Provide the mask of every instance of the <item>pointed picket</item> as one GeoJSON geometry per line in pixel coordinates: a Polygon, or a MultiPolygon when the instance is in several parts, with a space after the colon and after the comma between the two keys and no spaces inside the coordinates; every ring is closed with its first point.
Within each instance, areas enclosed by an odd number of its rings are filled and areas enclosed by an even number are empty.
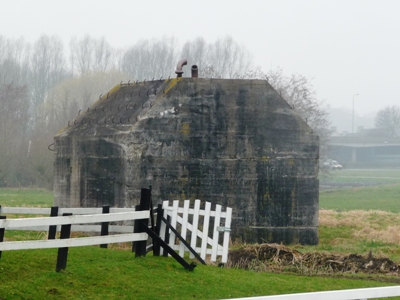
{"type": "MultiPolygon", "coordinates": [[[[193,224],[189,224],[187,225],[192,225],[191,228],[192,226],[191,232],[192,230],[191,237],[191,242],[190,244],[193,249],[196,249],[197,244],[198,226],[199,218],[200,204],[200,200],[196,199],[195,202],[193,213],[193,224]]],[[[191,252],[190,257],[192,260],[194,257],[194,256],[191,252]]]]}
{"type": "MultiPolygon", "coordinates": [[[[179,200],[174,200],[173,203],[173,209],[171,217],[171,226],[176,229],[177,219],[178,214],[179,200]]],[[[178,247],[175,247],[176,239],[176,238],[175,234],[171,231],[170,232],[170,239],[169,244],[171,248],[175,249],[178,247]]]]}
{"type": "Polygon", "coordinates": [[[211,207],[211,203],[210,202],[206,202],[205,208],[204,212],[206,213],[204,215],[202,241],[201,246],[201,250],[200,257],[204,259],[206,259],[207,244],[207,239],[209,224],[211,207]]]}
{"type": "MultiPolygon", "coordinates": [[[[184,203],[182,218],[181,226],[181,234],[182,238],[186,241],[187,228],[188,220],[188,214],[189,210],[190,200],[185,200],[184,203]]],[[[180,244],[179,255],[182,257],[184,257],[185,247],[183,243],[181,241],[180,244]]]]}
{"type": "Polygon", "coordinates": [[[218,205],[217,203],[215,212],[216,212],[214,220],[214,225],[212,247],[211,261],[216,261],[217,255],[218,246],[219,238],[219,234],[218,227],[220,227],[220,221],[221,209],[221,205],[218,205]]]}

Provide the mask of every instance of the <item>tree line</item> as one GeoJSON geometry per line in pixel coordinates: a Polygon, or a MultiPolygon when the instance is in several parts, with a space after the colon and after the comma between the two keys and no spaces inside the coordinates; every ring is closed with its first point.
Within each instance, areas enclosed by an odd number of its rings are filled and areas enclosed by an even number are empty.
{"type": "Polygon", "coordinates": [[[375,119],[375,127],[377,128],[384,129],[386,133],[389,137],[400,137],[400,107],[396,106],[388,106],[378,111],[376,116],[375,119]]]}
{"type": "MultiPolygon", "coordinates": [[[[306,121],[320,136],[323,142],[329,134],[329,128],[327,107],[320,102],[309,79],[301,74],[285,75],[281,69],[271,70],[264,72],[254,64],[251,53],[242,45],[229,36],[210,42],[201,37],[181,43],[173,37],[140,40],[125,49],[116,48],[109,44],[105,38],[94,38],[88,35],[81,38],[73,38],[66,48],[58,36],[43,35],[31,45],[22,38],[12,40],[0,35],[0,187],[15,186],[33,186],[51,188],[53,181],[53,152],[48,150],[48,145],[52,144],[54,135],[70,121],[75,118],[79,111],[87,108],[103,93],[122,81],[173,77],[177,62],[183,57],[198,65],[202,77],[225,78],[251,78],[266,79],[303,117],[306,121]]],[[[325,145],[322,141],[322,152],[325,145]]]]}

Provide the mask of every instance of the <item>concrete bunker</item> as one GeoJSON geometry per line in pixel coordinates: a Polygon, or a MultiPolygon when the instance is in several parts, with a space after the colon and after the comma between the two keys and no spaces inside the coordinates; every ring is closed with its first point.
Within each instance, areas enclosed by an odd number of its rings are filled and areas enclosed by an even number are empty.
{"type": "Polygon", "coordinates": [[[275,242],[311,244],[318,244],[318,161],[319,145],[318,136],[271,86],[267,81],[259,80],[180,78],[120,84],[102,96],[89,108],[72,121],[55,136],[55,204],[64,207],[96,207],[107,204],[118,207],[132,207],[138,203],[140,188],[152,185],[153,202],[169,199],[198,199],[233,207],[232,237],[247,242],[275,242]]]}

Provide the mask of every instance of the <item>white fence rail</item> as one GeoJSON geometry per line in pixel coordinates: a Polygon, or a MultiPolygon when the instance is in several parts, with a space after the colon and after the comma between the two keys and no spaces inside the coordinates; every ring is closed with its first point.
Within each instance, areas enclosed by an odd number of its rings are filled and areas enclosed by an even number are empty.
{"type": "MultiPolygon", "coordinates": [[[[138,232],[126,234],[110,235],[102,233],[102,236],[92,237],[88,237],[70,238],[70,234],[72,225],[87,223],[100,223],[108,225],[109,222],[128,221],[135,221],[144,219],[148,222],[150,214],[150,210],[141,210],[143,211],[107,213],[99,214],[77,215],[54,216],[34,218],[0,219],[0,257],[2,251],[17,250],[39,249],[50,248],[58,248],[58,254],[56,268],[57,273],[66,268],[68,252],[69,247],[76,247],[94,245],[99,245],[104,248],[107,244],[114,243],[129,242],[146,243],[148,238],[148,234],[144,232],[138,232]],[[55,236],[46,240],[10,241],[3,241],[5,229],[11,229],[12,230],[24,228],[32,228],[36,226],[48,228],[57,226],[61,226],[61,232],[60,239],[55,239],[55,236]]],[[[29,209],[29,214],[32,214],[32,209],[29,209]]],[[[3,209],[2,212],[7,211],[3,209]]]]}
{"type": "Polygon", "coordinates": [[[42,249],[52,248],[73,247],[77,247],[94,245],[107,244],[127,242],[131,242],[147,240],[148,237],[146,233],[133,233],[129,234],[124,234],[103,236],[93,237],[85,237],[65,239],[53,240],[22,241],[14,241],[4,242],[0,243],[0,251],[15,250],[42,249]]]}
{"type": "MultiPolygon", "coordinates": [[[[51,215],[51,208],[40,208],[18,207],[0,207],[0,214],[33,215],[51,215]]],[[[65,213],[71,213],[74,215],[102,214],[104,208],[58,208],[58,215],[61,216],[65,213]]],[[[100,232],[101,228],[101,225],[72,225],[71,232],[87,232],[89,233],[100,232]]],[[[116,233],[133,233],[133,225],[109,225],[109,232],[116,233]]],[[[46,231],[49,230],[48,226],[32,226],[26,227],[21,226],[12,230],[46,231]]],[[[110,208],[110,213],[129,212],[134,212],[136,208],[110,208]]],[[[61,229],[60,224],[55,230],[59,232],[61,229]]]]}
{"type": "MultiPolygon", "coordinates": [[[[0,207],[0,214],[22,214],[45,215],[50,215],[51,211],[51,208],[40,208],[18,207],[0,207]]],[[[69,213],[82,215],[93,214],[102,214],[102,207],[99,208],[59,208],[58,215],[62,215],[64,213],[69,213]]],[[[110,207],[110,213],[127,212],[131,211],[135,211],[135,208],[116,208],[110,207]]]]}
{"type": "Polygon", "coordinates": [[[301,293],[281,295],[265,296],[255,297],[239,298],[235,298],[236,300],[240,299],[247,300],[321,300],[319,299],[328,300],[354,300],[358,299],[361,300],[400,296],[400,286],[393,286],[389,287],[383,287],[371,288],[357,289],[341,290],[329,291],[306,293],[301,293]]]}
{"type": "MultiPolygon", "coordinates": [[[[0,220],[0,229],[2,228],[12,230],[36,226],[42,226],[47,228],[51,225],[69,225],[87,223],[110,222],[143,219],[149,219],[149,211],[139,211],[137,212],[123,212],[106,214],[84,215],[76,215],[57,217],[29,218],[9,219],[0,220]]],[[[140,241],[147,240],[148,237],[146,233],[131,233],[129,234],[124,234],[95,237],[85,237],[54,240],[24,241],[7,241],[0,243],[0,251],[13,250],[51,248],[70,247],[125,242],[140,241]]]]}
{"type": "MultiPolygon", "coordinates": [[[[190,200],[184,200],[183,207],[179,207],[179,201],[177,200],[169,207],[169,201],[165,201],[156,209],[157,215],[157,225],[152,223],[151,230],[142,222],[135,222],[136,228],[130,225],[133,220],[144,219],[149,223],[150,211],[135,211],[135,208],[112,208],[108,207],[96,208],[57,208],[0,207],[0,214],[6,214],[51,215],[49,217],[9,219],[0,220],[0,229],[4,228],[10,230],[49,231],[48,240],[34,241],[4,242],[0,244],[0,251],[8,250],[73,247],[99,244],[105,247],[108,243],[130,242],[147,240],[148,235],[152,236],[153,244],[146,248],[153,249],[155,256],[160,254],[160,244],[164,243],[162,254],[174,256],[185,268],[192,270],[193,266],[183,261],[185,252],[190,252],[190,259],[197,258],[202,264],[208,255],[211,261],[217,261],[217,257],[221,257],[220,262],[227,263],[232,209],[228,207],[223,213],[221,205],[216,205],[215,210],[211,210],[211,202],[205,202],[204,208],[200,209],[201,205],[200,200],[195,200],[194,207],[190,209],[190,200]],[[69,232],[101,232],[101,236],[75,239],[64,239],[55,240],[57,230],[62,233],[62,225],[69,225],[69,232]],[[124,225],[114,225],[109,223],[122,221],[124,225]],[[58,216],[66,213],[73,214],[69,216],[58,216]],[[147,228],[139,227],[143,225],[147,228]],[[109,236],[109,232],[114,234],[109,236]]],[[[145,255],[147,249],[143,249],[143,242],[140,242],[140,247],[135,249],[138,255],[145,255]]],[[[143,198],[143,203],[150,200],[143,198]]]]}
{"type": "MultiPolygon", "coordinates": [[[[195,200],[193,208],[190,208],[190,200],[184,200],[183,207],[179,207],[179,200],[174,200],[171,207],[168,200],[163,202],[164,218],[170,217],[172,227],[176,228],[180,228],[180,234],[199,255],[204,261],[207,255],[210,255],[210,260],[216,262],[217,256],[221,256],[221,263],[227,263],[230,236],[230,228],[231,224],[232,208],[228,207],[223,213],[221,205],[216,205],[215,211],[211,211],[211,202],[205,202],[205,208],[200,210],[200,200],[195,200]],[[209,238],[209,228],[210,224],[214,224],[211,236],[209,238]],[[221,238],[222,244],[219,243],[221,238]]],[[[185,252],[189,252],[186,246],[178,240],[173,232],[170,232],[169,245],[172,249],[179,251],[179,255],[183,257],[185,252]]],[[[165,236],[166,226],[162,223],[160,231],[160,237],[165,236]]],[[[189,258],[194,258],[192,252],[189,258]]]]}

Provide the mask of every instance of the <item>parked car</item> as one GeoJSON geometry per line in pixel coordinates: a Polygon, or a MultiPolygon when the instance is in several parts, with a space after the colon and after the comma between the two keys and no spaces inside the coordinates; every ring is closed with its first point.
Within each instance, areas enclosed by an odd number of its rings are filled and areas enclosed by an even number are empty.
{"type": "Polygon", "coordinates": [[[322,168],[327,169],[338,169],[340,170],[344,167],[335,160],[329,159],[327,159],[327,160],[323,162],[322,167],[322,168]]]}

